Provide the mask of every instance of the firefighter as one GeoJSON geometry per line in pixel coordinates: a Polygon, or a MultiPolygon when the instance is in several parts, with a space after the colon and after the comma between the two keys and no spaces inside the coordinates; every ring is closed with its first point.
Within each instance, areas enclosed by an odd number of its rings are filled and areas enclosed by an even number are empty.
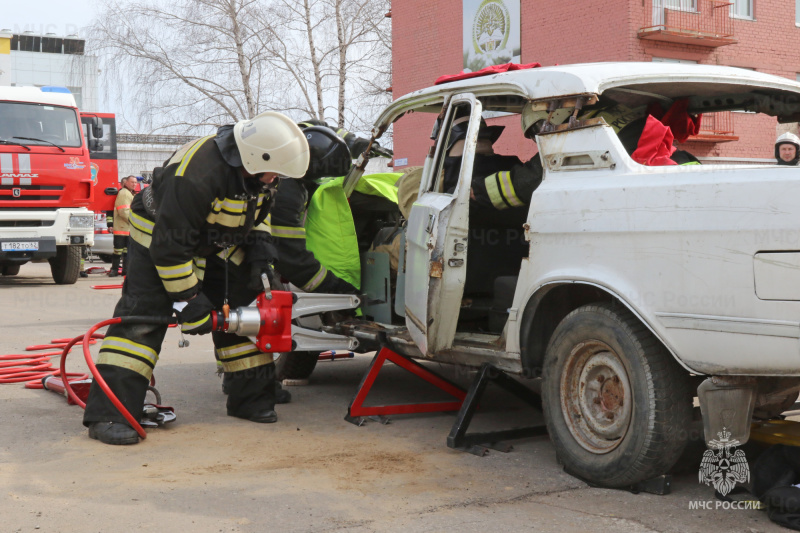
{"type": "Polygon", "coordinates": [[[119,275],[119,269],[121,264],[123,277],[127,274],[127,252],[130,227],[129,219],[131,203],[133,199],[137,182],[136,177],[131,175],[123,178],[120,180],[121,187],[117,194],[113,214],[113,254],[112,261],[108,276],[115,277],[119,275]]]}
{"type": "MultiPolygon", "coordinates": [[[[484,218],[499,222],[496,211],[510,210],[502,218],[509,218],[511,224],[515,224],[518,218],[524,219],[533,192],[542,181],[542,168],[538,154],[525,164],[518,157],[498,155],[494,152],[493,145],[503,132],[505,126],[488,126],[482,118],[473,162],[471,196],[473,202],[470,218],[484,218]]],[[[458,180],[469,116],[463,116],[455,119],[452,126],[444,166],[444,185],[446,191],[453,191],[458,180]]]]}
{"type": "Polygon", "coordinates": [[[306,292],[337,293],[356,293],[357,289],[353,284],[342,279],[325,267],[306,246],[305,231],[305,221],[309,200],[317,188],[316,180],[325,177],[334,177],[346,175],[352,164],[352,157],[347,145],[332,129],[324,126],[307,126],[303,131],[309,137],[310,163],[308,170],[302,179],[281,183],[270,218],[270,224],[278,251],[277,269],[282,276],[306,292]]]}
{"type": "Polygon", "coordinates": [[[778,165],[797,166],[800,161],[800,138],[796,135],[790,132],[786,132],[778,137],[775,144],[775,156],[778,165]]]}
{"type": "MultiPolygon", "coordinates": [[[[247,305],[263,290],[261,275],[271,278],[276,253],[266,220],[274,195],[277,175],[298,179],[305,174],[309,163],[308,141],[292,120],[278,113],[268,112],[218,129],[217,133],[183,146],[162,167],[154,170],[153,184],[133,199],[130,220],[129,270],[114,315],[165,317],[177,309],[182,333],[193,335],[212,332],[211,311],[226,302],[232,307],[247,305]]],[[[136,416],[141,409],[166,330],[164,325],[111,325],[99,351],[97,369],[127,410],[136,416]]],[[[215,355],[231,378],[226,414],[260,423],[276,422],[273,354],[260,352],[248,338],[214,331],[215,355]]],[[[89,428],[89,436],[107,444],[136,444],[139,437],[96,384],[93,382],[82,423],[89,428]]]]}
{"type": "MultiPolygon", "coordinates": [[[[333,130],[323,121],[311,119],[298,124],[308,137],[311,157],[308,171],[301,180],[281,183],[270,218],[270,223],[278,251],[277,269],[283,277],[306,292],[333,293],[337,294],[356,293],[359,280],[341,273],[346,279],[335,274],[319,261],[306,245],[306,232],[305,227],[310,199],[319,187],[317,182],[320,178],[345,176],[351,168],[353,155],[365,152],[370,141],[343,129],[333,130]]],[[[382,148],[374,141],[370,152],[371,156],[391,156],[391,151],[382,148]]],[[[324,211],[330,214],[331,221],[317,221],[322,224],[337,224],[341,221],[331,208],[324,211]]],[[[362,177],[361,182],[380,180],[382,175],[375,175],[374,179],[368,175],[362,177]]],[[[330,242],[329,247],[341,248],[341,243],[330,242]]],[[[354,257],[355,262],[359,263],[359,257],[354,257]]]]}

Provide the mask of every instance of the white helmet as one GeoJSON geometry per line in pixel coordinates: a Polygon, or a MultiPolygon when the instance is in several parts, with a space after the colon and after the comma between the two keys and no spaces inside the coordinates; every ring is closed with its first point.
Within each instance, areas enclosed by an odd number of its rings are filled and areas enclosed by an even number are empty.
{"type": "Polygon", "coordinates": [[[258,174],[266,172],[272,172],[291,178],[300,178],[305,174],[309,164],[309,147],[303,132],[291,119],[277,112],[264,112],[251,119],[239,121],[233,127],[235,141],[239,150],[244,168],[250,174],[258,174]]]}
{"type": "Polygon", "coordinates": [[[786,132],[778,137],[775,143],[775,158],[781,163],[779,147],[783,144],[790,144],[794,145],[796,149],[795,153],[795,157],[792,161],[786,162],[782,162],[782,164],[789,164],[796,165],[800,156],[800,138],[796,135],[790,132],[786,132]]]}

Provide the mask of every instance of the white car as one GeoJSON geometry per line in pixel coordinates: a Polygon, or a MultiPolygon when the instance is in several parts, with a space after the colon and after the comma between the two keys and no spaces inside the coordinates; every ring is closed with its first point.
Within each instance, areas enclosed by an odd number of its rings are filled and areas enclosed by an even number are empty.
{"type": "MultiPolygon", "coordinates": [[[[487,362],[505,371],[528,377],[542,377],[542,395],[548,431],[560,459],[569,471],[594,483],[615,487],[629,486],[668,472],[687,443],[694,396],[699,398],[707,441],[724,437],[746,443],[752,418],[776,416],[796,400],[800,383],[800,168],[771,165],[732,165],[646,166],[633,161],[614,129],[602,117],[576,121],[593,106],[620,104],[633,108],[688,99],[689,114],[739,110],[771,115],[786,123],[800,119],[800,83],[750,70],[704,65],[649,63],[601,63],[535,68],[454,81],[414,92],[388,105],[375,124],[374,139],[406,114],[432,113],[442,124],[426,159],[417,198],[409,215],[395,294],[389,294],[388,261],[378,261],[376,251],[362,265],[362,288],[376,305],[363,311],[368,320],[350,320],[327,330],[356,336],[368,350],[370,338],[411,357],[475,367],[487,362]],[[533,194],[517,239],[489,238],[485,219],[479,235],[469,212],[473,162],[481,114],[518,115],[525,109],[540,133],[534,135],[543,166],[543,180],[533,194]],[[456,108],[470,116],[458,185],[447,193],[441,176],[456,108]]],[[[361,173],[356,168],[347,178],[344,189],[351,192],[361,173]]]]}
{"type": "Polygon", "coordinates": [[[110,262],[113,254],[113,234],[108,230],[105,213],[95,213],[94,234],[94,245],[90,248],[90,252],[105,262],[110,262]]]}

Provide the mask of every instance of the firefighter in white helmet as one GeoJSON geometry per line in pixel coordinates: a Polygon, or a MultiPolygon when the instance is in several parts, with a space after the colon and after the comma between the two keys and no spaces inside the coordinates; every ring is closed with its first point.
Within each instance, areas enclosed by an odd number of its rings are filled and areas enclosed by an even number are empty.
{"type": "MultiPolygon", "coordinates": [[[[170,316],[175,302],[186,302],[178,316],[183,334],[204,334],[212,331],[211,311],[222,307],[225,295],[231,308],[250,304],[263,289],[261,274],[272,276],[272,265],[276,257],[267,217],[276,191],[276,177],[301,178],[309,166],[309,142],[294,121],[278,113],[268,112],[218,129],[217,133],[184,145],[160,168],[154,170],[153,184],[135,197],[131,205],[128,277],[113,316],[170,316]]],[[[97,368],[116,396],[135,417],[142,412],[145,395],[167,329],[165,325],[114,325],[109,328],[99,353],[97,368]]],[[[262,352],[248,338],[215,331],[213,337],[216,357],[231,378],[226,414],[260,423],[276,422],[274,355],[262,352]]],[[[93,384],[85,411],[84,424],[89,427],[89,436],[108,444],[135,444],[140,439],[98,386],[93,384]]]]}
{"type": "Polygon", "coordinates": [[[800,139],[797,135],[787,132],[778,137],[775,144],[775,156],[778,165],[797,166],[800,161],[800,139]]]}

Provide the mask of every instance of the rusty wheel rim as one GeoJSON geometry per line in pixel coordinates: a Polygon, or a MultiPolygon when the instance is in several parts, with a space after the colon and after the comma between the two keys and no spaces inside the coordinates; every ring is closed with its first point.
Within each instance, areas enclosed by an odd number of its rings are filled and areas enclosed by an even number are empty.
{"type": "Polygon", "coordinates": [[[588,341],[577,345],[571,350],[561,377],[560,389],[562,413],[569,430],[579,445],[588,451],[600,454],[608,453],[618,447],[627,433],[631,421],[632,409],[632,392],[629,378],[621,359],[608,345],[599,341],[588,341]]]}

